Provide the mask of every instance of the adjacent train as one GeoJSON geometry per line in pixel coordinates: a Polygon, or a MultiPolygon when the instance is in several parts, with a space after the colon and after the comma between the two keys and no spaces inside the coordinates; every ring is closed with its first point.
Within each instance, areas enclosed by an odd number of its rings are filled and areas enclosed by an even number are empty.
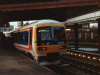
{"type": "MultiPolygon", "coordinates": [[[[98,33],[98,29],[96,28],[90,28],[86,29],[78,29],[78,38],[79,42],[83,43],[81,42],[86,43],[98,43],[98,38],[97,40],[98,35],[97,37],[98,33]]],[[[68,42],[75,42],[75,31],[73,30],[66,30],[66,35],[68,42]]]]}
{"type": "Polygon", "coordinates": [[[30,53],[33,57],[35,61],[36,61],[42,65],[46,65],[55,64],[61,63],[60,62],[61,57],[65,55],[67,51],[67,45],[68,47],[66,36],[65,30],[65,26],[61,23],[57,21],[53,20],[43,19],[45,20],[39,20],[35,21],[32,23],[28,25],[27,25],[15,30],[14,32],[13,30],[14,42],[14,46],[19,50],[25,51],[26,53],[30,53]]]}

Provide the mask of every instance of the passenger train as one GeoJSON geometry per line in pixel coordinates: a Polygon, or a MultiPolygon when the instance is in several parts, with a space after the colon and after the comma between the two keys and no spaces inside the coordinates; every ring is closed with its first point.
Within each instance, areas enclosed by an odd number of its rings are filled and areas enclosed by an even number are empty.
{"type": "Polygon", "coordinates": [[[22,27],[13,31],[14,41],[14,46],[19,50],[25,51],[26,53],[30,53],[33,57],[35,61],[36,61],[42,65],[46,65],[55,64],[61,63],[60,62],[61,57],[65,55],[67,50],[67,44],[68,46],[65,32],[65,26],[61,23],[57,21],[53,20],[45,19],[43,20],[36,20],[36,21],[32,23],[22,27]]]}

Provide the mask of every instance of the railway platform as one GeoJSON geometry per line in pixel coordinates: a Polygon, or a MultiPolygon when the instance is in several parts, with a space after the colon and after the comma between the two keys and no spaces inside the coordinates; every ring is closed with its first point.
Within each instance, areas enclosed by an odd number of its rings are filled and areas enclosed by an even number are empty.
{"type": "Polygon", "coordinates": [[[89,55],[93,56],[91,57],[96,56],[100,58],[100,52],[98,48],[86,47],[81,47],[80,45],[76,51],[75,46],[71,45],[68,45],[68,52],[75,52],[79,54],[81,54],[79,53],[89,55]]]}
{"type": "Polygon", "coordinates": [[[67,56],[64,58],[68,57],[66,58],[77,61],[84,63],[86,63],[100,67],[100,53],[98,49],[99,48],[94,48],[82,47],[78,47],[77,51],[75,48],[75,46],[70,46],[69,44],[67,52],[67,56]]]}
{"type": "Polygon", "coordinates": [[[79,46],[78,49],[75,49],[75,46],[71,45],[68,45],[67,54],[61,61],[64,63],[67,63],[65,64],[69,63],[73,66],[78,68],[90,74],[91,75],[100,75],[100,53],[98,49],[99,48],[95,48],[83,47],[79,46]]]}
{"type": "Polygon", "coordinates": [[[24,56],[24,55],[20,53],[15,50],[0,50],[0,75],[56,75],[56,73],[40,65],[31,59],[26,56],[24,56]]]}

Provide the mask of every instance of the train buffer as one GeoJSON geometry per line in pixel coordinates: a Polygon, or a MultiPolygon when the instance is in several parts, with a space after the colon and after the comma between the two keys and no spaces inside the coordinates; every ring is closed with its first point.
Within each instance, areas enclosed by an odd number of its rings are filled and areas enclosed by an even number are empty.
{"type": "Polygon", "coordinates": [[[40,65],[33,60],[24,55],[20,53],[15,50],[0,50],[0,75],[56,75],[56,73],[40,65]]]}

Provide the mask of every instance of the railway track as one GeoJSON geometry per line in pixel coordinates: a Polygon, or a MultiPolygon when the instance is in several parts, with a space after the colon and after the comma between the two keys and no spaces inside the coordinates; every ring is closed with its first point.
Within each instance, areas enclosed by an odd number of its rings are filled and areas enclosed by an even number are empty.
{"type": "MultiPolygon", "coordinates": [[[[80,70],[77,70],[76,68],[70,66],[70,64],[63,64],[63,63],[61,63],[56,65],[45,65],[44,67],[45,67],[53,71],[53,72],[57,73],[58,75],[80,75],[83,74],[83,72],[80,72],[80,70]],[[73,71],[75,71],[74,73],[73,71]],[[69,69],[70,68],[70,69],[69,69]],[[77,73],[76,73],[77,72],[77,73]]],[[[23,52],[21,52],[17,50],[20,53],[28,57],[29,58],[33,60],[35,60],[32,58],[32,56],[29,55],[30,55],[23,52]]],[[[89,74],[85,74],[85,75],[89,75],[89,74]]]]}
{"type": "MultiPolygon", "coordinates": [[[[74,75],[74,74],[68,71],[64,68],[61,67],[61,64],[57,65],[47,65],[43,66],[51,70],[59,75],[74,75]]],[[[26,56],[34,61],[33,57],[29,54],[24,53],[26,52],[15,50],[18,52],[26,56]]]]}
{"type": "MultiPolygon", "coordinates": [[[[62,60],[62,63],[66,64],[66,63],[70,63],[70,66],[71,66],[78,69],[80,69],[81,71],[84,71],[86,73],[90,74],[90,75],[100,75],[100,66],[97,65],[94,65],[93,63],[89,63],[89,61],[85,62],[85,60],[79,60],[78,58],[76,59],[71,57],[66,57],[62,60]],[[78,60],[77,60],[78,59],[78,60]]],[[[83,74],[83,75],[85,75],[83,74]]]]}
{"type": "MultiPolygon", "coordinates": [[[[72,73],[71,72],[66,70],[65,68],[61,67],[61,64],[57,65],[45,65],[43,66],[58,74],[59,75],[76,75],[72,73]]],[[[29,58],[33,60],[34,61],[33,57],[29,54],[27,54],[24,52],[16,50],[18,52],[22,54],[23,55],[24,55],[29,58]]]]}
{"type": "Polygon", "coordinates": [[[59,75],[74,75],[76,74],[72,73],[59,65],[47,65],[44,67],[48,68],[54,72],[55,72],[59,75]]]}
{"type": "Polygon", "coordinates": [[[70,65],[72,64],[57,64],[59,65],[54,65],[44,66],[46,67],[57,73],[59,75],[90,75],[90,74],[83,71],[78,68],[75,68],[77,67],[70,65]]]}
{"type": "MultiPolygon", "coordinates": [[[[83,62],[78,60],[75,60],[70,57],[66,58],[68,57],[64,57],[61,61],[62,63],[55,65],[47,65],[43,66],[53,71],[54,72],[55,72],[59,75],[100,75],[100,70],[99,72],[100,68],[100,67],[99,67],[95,65],[91,65],[93,64],[83,62]]],[[[33,60],[35,60],[28,54],[26,54],[22,52],[19,52],[26,56],[33,60]]]]}

